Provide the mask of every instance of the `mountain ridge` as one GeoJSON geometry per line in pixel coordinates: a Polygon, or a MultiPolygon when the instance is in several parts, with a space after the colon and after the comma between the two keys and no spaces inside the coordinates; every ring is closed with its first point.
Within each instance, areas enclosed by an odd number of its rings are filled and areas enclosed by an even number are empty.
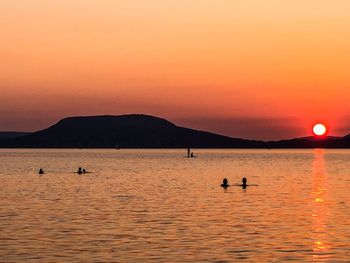
{"type": "Polygon", "coordinates": [[[276,141],[267,141],[251,140],[239,138],[234,138],[209,132],[178,126],[168,120],[154,116],[142,114],[128,114],[126,115],[106,115],[84,116],[75,116],[63,118],[53,125],[45,129],[19,137],[4,139],[0,140],[0,147],[5,148],[114,148],[117,146],[123,148],[185,148],[189,147],[194,148],[350,148],[350,135],[339,137],[330,136],[323,138],[319,138],[310,136],[276,141]]]}
{"type": "Polygon", "coordinates": [[[80,116],[68,117],[60,120],[55,124],[47,128],[23,137],[7,140],[4,142],[0,143],[0,147],[49,148],[112,148],[117,145],[124,148],[180,148],[187,147],[214,148],[219,147],[227,148],[234,147],[253,148],[262,142],[257,141],[233,138],[204,131],[200,131],[188,128],[180,127],[169,121],[155,116],[140,114],[116,115],[80,116]]]}

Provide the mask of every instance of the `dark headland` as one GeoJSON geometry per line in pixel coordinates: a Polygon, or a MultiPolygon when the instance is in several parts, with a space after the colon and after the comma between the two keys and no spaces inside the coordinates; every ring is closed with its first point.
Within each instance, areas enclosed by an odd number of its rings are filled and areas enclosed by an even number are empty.
{"type": "Polygon", "coordinates": [[[31,132],[23,132],[7,131],[0,131],[0,140],[3,140],[16,138],[24,136],[31,134],[31,132]]]}
{"type": "Polygon", "coordinates": [[[313,137],[297,138],[289,140],[273,141],[266,142],[262,141],[233,138],[212,133],[177,126],[167,120],[152,116],[138,114],[111,116],[110,115],[77,117],[71,117],[63,119],[46,129],[31,133],[20,134],[20,136],[0,139],[0,148],[117,148],[185,148],[189,147],[194,148],[350,148],[350,135],[342,137],[327,137],[323,139],[314,139],[313,137]]]}

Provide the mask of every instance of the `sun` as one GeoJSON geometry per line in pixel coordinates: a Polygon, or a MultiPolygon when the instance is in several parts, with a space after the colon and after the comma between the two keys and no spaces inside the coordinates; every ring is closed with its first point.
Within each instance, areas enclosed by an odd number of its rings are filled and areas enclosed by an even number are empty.
{"type": "Polygon", "coordinates": [[[313,126],[313,131],[314,135],[319,136],[323,136],[325,135],[327,131],[327,127],[323,124],[322,123],[318,123],[313,126]]]}

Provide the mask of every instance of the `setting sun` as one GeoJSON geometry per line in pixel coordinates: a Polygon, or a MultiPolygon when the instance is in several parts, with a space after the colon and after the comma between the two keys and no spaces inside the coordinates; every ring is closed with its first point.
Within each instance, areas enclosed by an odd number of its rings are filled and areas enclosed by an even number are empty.
{"type": "Polygon", "coordinates": [[[321,136],[325,135],[327,131],[327,127],[323,124],[320,123],[316,124],[313,126],[313,133],[317,136],[321,136]]]}

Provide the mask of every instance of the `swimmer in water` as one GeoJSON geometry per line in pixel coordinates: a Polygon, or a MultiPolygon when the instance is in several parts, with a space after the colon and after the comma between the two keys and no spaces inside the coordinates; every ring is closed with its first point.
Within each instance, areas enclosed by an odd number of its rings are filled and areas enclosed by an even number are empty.
{"type": "Polygon", "coordinates": [[[237,185],[235,186],[240,186],[244,189],[246,189],[247,186],[259,186],[255,184],[252,184],[248,185],[247,182],[247,178],[243,177],[245,178],[242,178],[242,184],[237,185]]]}
{"type": "Polygon", "coordinates": [[[44,173],[43,169],[41,168],[40,168],[38,173],[41,175],[45,174],[44,173]]]}
{"type": "Polygon", "coordinates": [[[83,171],[81,167],[79,167],[77,172],[80,176],[83,172],[83,171]]]}
{"type": "Polygon", "coordinates": [[[244,178],[242,178],[242,185],[241,185],[244,190],[247,186],[247,180],[244,176],[244,178]]]}
{"type": "Polygon", "coordinates": [[[244,178],[242,178],[242,186],[247,186],[247,180],[244,176],[244,178]]]}
{"type": "Polygon", "coordinates": [[[223,184],[222,182],[221,187],[226,188],[229,186],[228,181],[225,177],[223,180],[223,184]]]}

